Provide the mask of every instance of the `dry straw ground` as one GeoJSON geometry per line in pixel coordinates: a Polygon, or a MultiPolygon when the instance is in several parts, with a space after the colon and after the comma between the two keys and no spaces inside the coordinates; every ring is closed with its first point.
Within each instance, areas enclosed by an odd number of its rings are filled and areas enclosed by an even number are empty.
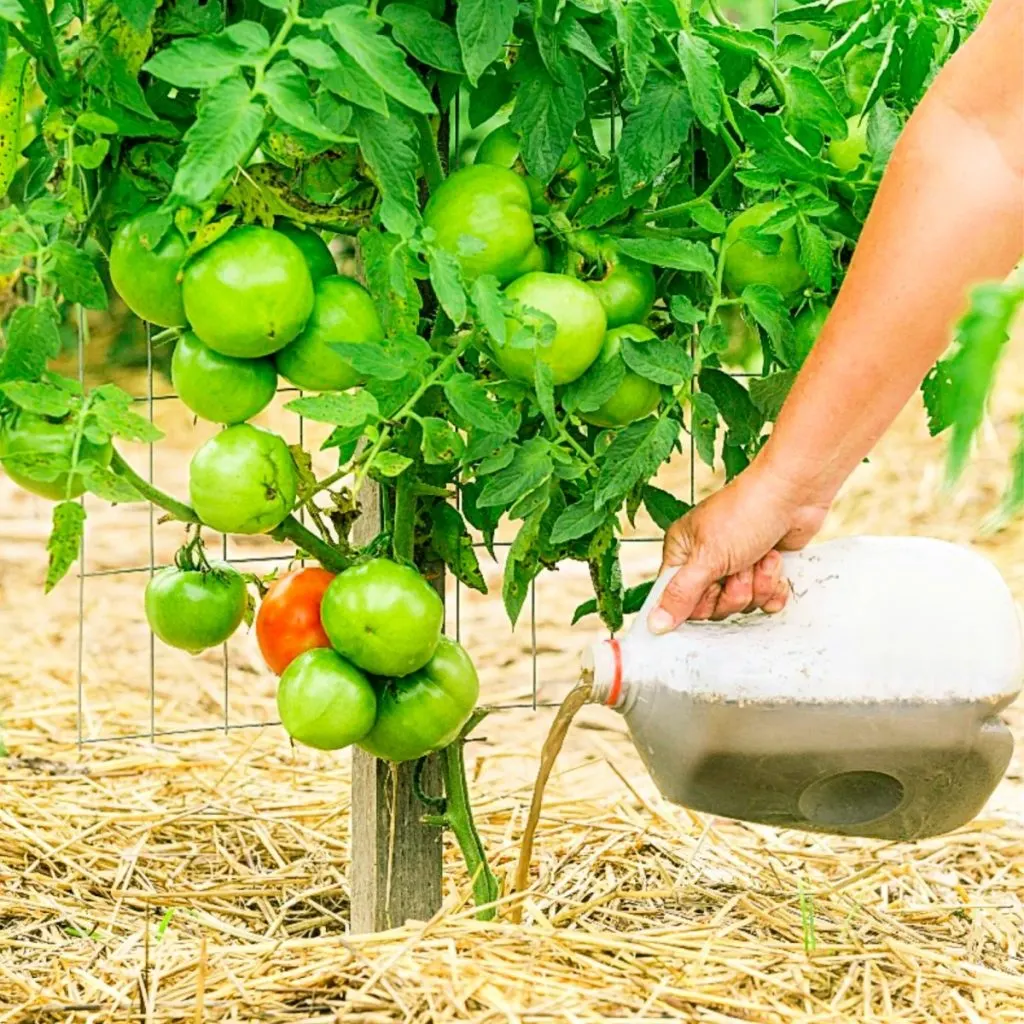
{"type": "MultiPolygon", "coordinates": [[[[0,1022],[35,1021],[557,1021],[845,1022],[854,1020],[986,1024],[1024,1020],[1024,817],[1019,758],[981,818],[962,832],[909,847],[808,836],[698,817],[660,802],[613,714],[592,709],[573,732],[549,790],[524,925],[476,922],[466,904],[466,878],[450,850],[446,908],[434,919],[366,938],[347,935],[348,758],[292,749],[277,726],[77,746],[78,582],[71,577],[49,598],[40,591],[47,509],[0,481],[0,714],[8,755],[0,764],[0,1022]]],[[[248,637],[232,643],[228,698],[219,654],[194,659],[158,648],[150,692],[150,646],[141,611],[146,572],[86,580],[81,725],[84,739],[169,729],[272,720],[273,688],[248,637]]],[[[910,409],[842,496],[826,532],[928,533],[976,545],[997,562],[1020,598],[1024,598],[1024,531],[1019,525],[987,537],[980,528],[1004,481],[1016,413],[1024,408],[1024,377],[1018,344],[966,483],[952,497],[939,492],[942,444],[928,440],[919,408],[910,409]]],[[[506,710],[486,721],[471,749],[472,785],[480,826],[500,874],[510,874],[549,711],[506,710]]],[[[520,704],[532,701],[529,621],[510,634],[497,600],[460,595],[460,634],[479,662],[488,703],[520,704]]],[[[572,609],[587,592],[585,574],[568,568],[537,587],[537,677],[542,701],[560,698],[572,680],[577,650],[597,629],[566,626],[572,609]]],[[[147,510],[95,508],[87,548],[89,571],[148,566],[151,552],[147,510]]],[[[156,481],[183,494],[186,458],[197,437],[175,402],[162,402],[156,415],[172,437],[157,453],[156,481]]],[[[657,546],[631,545],[627,573],[635,581],[657,567],[657,546]]],[[[155,558],[167,559],[180,534],[169,524],[155,527],[155,558]]],[[[665,484],[686,491],[686,461],[666,473],[665,484]]],[[[233,548],[235,557],[268,557],[264,544],[233,548]]],[[[1024,715],[1010,710],[1017,733],[1024,732],[1024,715]]]]}

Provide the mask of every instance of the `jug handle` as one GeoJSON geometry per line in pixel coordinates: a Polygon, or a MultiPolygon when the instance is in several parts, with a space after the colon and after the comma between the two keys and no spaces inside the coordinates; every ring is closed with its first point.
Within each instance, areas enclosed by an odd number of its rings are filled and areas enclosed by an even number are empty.
{"type": "MultiPolygon", "coordinates": [[[[642,630],[650,635],[647,625],[648,615],[656,606],[669,582],[679,570],[679,566],[672,566],[663,570],[654,581],[652,588],[640,609],[629,632],[642,630]]],[[[793,563],[800,560],[803,556],[803,551],[783,553],[783,572],[793,567],[793,563]]]]}

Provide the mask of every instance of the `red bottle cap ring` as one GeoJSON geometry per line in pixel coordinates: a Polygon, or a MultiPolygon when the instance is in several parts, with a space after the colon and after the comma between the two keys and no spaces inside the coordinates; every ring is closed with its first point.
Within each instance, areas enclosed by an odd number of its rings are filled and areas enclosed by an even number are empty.
{"type": "Polygon", "coordinates": [[[613,637],[606,641],[612,649],[615,669],[613,679],[609,689],[607,698],[605,702],[606,706],[615,707],[618,703],[621,696],[622,686],[622,660],[621,649],[618,640],[613,637]]]}

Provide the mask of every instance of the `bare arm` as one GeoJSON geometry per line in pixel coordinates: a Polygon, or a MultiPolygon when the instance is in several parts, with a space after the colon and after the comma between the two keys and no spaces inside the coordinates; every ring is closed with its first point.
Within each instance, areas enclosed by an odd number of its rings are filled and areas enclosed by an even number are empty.
{"type": "Polygon", "coordinates": [[[891,423],[950,340],[950,326],[964,309],[970,287],[981,280],[1006,277],[1024,251],[1024,4],[1019,0],[994,0],[980,27],[943,69],[908,122],[894,150],[837,301],[778,418],[772,436],[746,472],[673,526],[666,538],[663,566],[682,566],[661,600],[665,615],[650,625],[666,629],[687,618],[719,618],[747,609],[779,610],[787,599],[779,557],[769,551],[803,546],[813,536],[841,485],[891,423]]]}

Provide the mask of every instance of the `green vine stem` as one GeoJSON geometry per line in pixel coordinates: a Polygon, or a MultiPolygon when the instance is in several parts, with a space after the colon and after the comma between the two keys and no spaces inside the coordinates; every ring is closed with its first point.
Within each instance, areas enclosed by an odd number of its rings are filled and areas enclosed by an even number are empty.
{"type": "Polygon", "coordinates": [[[414,482],[410,473],[406,471],[398,478],[395,489],[393,522],[392,527],[392,548],[396,561],[411,563],[414,561],[415,543],[415,526],[418,498],[413,486],[414,482]]]}
{"type": "Polygon", "coordinates": [[[475,904],[481,908],[476,915],[479,920],[493,920],[496,915],[495,903],[501,896],[501,885],[489,866],[483,844],[473,820],[465,769],[464,754],[465,735],[487,714],[486,710],[478,710],[461,736],[440,753],[446,796],[443,823],[455,836],[470,876],[475,904]]]}
{"type": "MultiPolygon", "coordinates": [[[[318,561],[325,568],[333,572],[341,572],[350,566],[351,560],[300,523],[294,516],[289,516],[269,534],[275,541],[292,543],[318,561]]],[[[120,477],[130,483],[141,496],[167,512],[177,520],[187,524],[200,524],[200,520],[194,509],[164,492],[141,477],[115,449],[111,462],[111,469],[120,477]]]]}

